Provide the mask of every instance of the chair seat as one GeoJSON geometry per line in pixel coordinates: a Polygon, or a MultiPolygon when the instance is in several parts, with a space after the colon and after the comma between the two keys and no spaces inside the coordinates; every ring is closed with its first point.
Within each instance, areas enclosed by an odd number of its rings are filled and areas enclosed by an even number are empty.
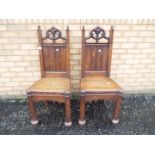
{"type": "Polygon", "coordinates": [[[41,78],[41,79],[33,84],[27,91],[28,92],[59,92],[61,93],[70,92],[70,80],[67,78],[41,78]]]}
{"type": "Polygon", "coordinates": [[[109,92],[113,91],[122,92],[122,90],[120,86],[111,79],[108,77],[85,77],[81,79],[81,91],[103,91],[107,92],[111,91],[109,92]]]}

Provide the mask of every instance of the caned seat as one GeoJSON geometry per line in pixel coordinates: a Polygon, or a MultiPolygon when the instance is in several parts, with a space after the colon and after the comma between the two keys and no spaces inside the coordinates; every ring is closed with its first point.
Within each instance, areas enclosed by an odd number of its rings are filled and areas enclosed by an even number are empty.
{"type": "Polygon", "coordinates": [[[53,27],[46,31],[46,34],[43,38],[41,29],[39,25],[38,28],[38,33],[39,47],[38,47],[40,59],[41,79],[34,83],[27,91],[29,107],[31,115],[31,124],[38,124],[38,120],[37,118],[35,104],[39,101],[44,101],[46,104],[51,103],[53,103],[48,101],[52,101],[56,103],[61,103],[65,105],[65,125],[70,127],[72,123],[71,119],[71,115],[70,96],[71,96],[70,89],[70,46],[69,37],[70,33],[69,28],[67,28],[66,33],[66,37],[63,36],[61,31],[55,27],[53,27]]]}
{"type": "Polygon", "coordinates": [[[110,78],[111,59],[112,55],[113,33],[113,27],[109,32],[109,37],[106,36],[106,32],[101,27],[97,26],[97,27],[91,30],[88,37],[85,37],[85,31],[83,26],[82,35],[82,60],[81,67],[82,73],[81,73],[80,94],[80,116],[79,123],[80,125],[84,125],[86,121],[85,120],[85,105],[90,102],[96,100],[111,100],[115,102],[115,106],[113,114],[112,122],[114,123],[118,123],[119,121],[119,116],[120,108],[122,97],[122,90],[120,86],[114,81],[110,78]]]}
{"type": "Polygon", "coordinates": [[[115,82],[111,79],[112,78],[101,76],[103,77],[85,77],[81,79],[81,92],[89,92],[93,91],[92,92],[96,91],[107,92],[122,92],[122,88],[115,82]]]}
{"type": "Polygon", "coordinates": [[[30,92],[50,92],[55,93],[53,92],[66,93],[70,93],[70,80],[67,78],[50,78],[46,77],[48,78],[42,78],[33,84],[27,91],[30,92]]]}

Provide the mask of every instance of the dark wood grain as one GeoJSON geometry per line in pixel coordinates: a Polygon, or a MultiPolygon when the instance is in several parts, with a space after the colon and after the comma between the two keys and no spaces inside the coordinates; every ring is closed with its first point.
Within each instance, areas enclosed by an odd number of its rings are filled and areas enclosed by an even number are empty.
{"type": "MultiPolygon", "coordinates": [[[[67,26],[66,34],[66,38],[62,36],[62,32],[58,29],[55,27],[53,27],[48,30],[47,29],[46,36],[42,38],[42,32],[40,26],[38,26],[38,32],[39,52],[40,60],[41,78],[49,77],[50,78],[70,78],[70,42],[69,40],[70,36],[70,31],[68,27],[67,26]],[[46,39],[52,40],[52,42],[48,43],[46,39]],[[61,43],[57,42],[60,38],[63,42],[61,43]]],[[[27,93],[28,97],[28,101],[32,118],[31,124],[33,122],[37,122],[35,103],[39,101],[45,101],[46,104],[48,100],[49,101],[52,100],[52,101],[64,103],[65,107],[65,123],[67,126],[71,125],[71,114],[70,95],[70,91],[64,92],[46,92],[46,88],[43,92],[31,92],[31,88],[27,93]]]]}
{"type": "MultiPolygon", "coordinates": [[[[95,79],[94,77],[109,77],[110,79],[110,74],[111,62],[112,54],[113,34],[113,27],[111,27],[110,33],[109,37],[106,36],[106,32],[101,28],[100,27],[96,27],[91,31],[90,32],[88,37],[85,37],[85,30],[83,27],[82,34],[82,50],[81,75],[81,82],[84,77],[92,77],[95,79]],[[95,39],[95,44],[94,42],[90,42],[89,39],[95,39]],[[102,38],[103,39],[107,40],[105,42],[101,42],[102,38]]],[[[80,102],[80,116],[79,123],[84,125],[85,121],[85,104],[94,100],[113,100],[115,103],[115,107],[113,115],[113,119],[116,123],[119,119],[120,108],[122,97],[122,92],[120,91],[111,90],[110,92],[105,90],[106,91],[100,91],[96,89],[95,91],[85,91],[80,88],[80,93],[81,97],[80,102]]]]}

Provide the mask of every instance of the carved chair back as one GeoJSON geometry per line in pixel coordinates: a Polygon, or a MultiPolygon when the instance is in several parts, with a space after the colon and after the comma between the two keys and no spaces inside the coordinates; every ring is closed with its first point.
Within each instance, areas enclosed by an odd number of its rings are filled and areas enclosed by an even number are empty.
{"type": "Polygon", "coordinates": [[[112,26],[109,32],[109,37],[106,36],[105,30],[104,30],[98,26],[91,31],[90,32],[88,37],[85,37],[85,30],[83,26],[82,35],[82,73],[82,77],[89,76],[102,76],[100,75],[106,76],[110,76],[111,58],[112,52],[113,34],[113,28],[112,26]]]}
{"type": "Polygon", "coordinates": [[[41,75],[43,77],[70,77],[70,46],[69,39],[70,31],[68,26],[66,32],[66,37],[63,37],[61,31],[55,27],[53,27],[46,31],[46,36],[44,37],[42,37],[42,31],[39,25],[38,28],[38,33],[39,45],[40,45],[39,49],[40,57],[41,75]]]}

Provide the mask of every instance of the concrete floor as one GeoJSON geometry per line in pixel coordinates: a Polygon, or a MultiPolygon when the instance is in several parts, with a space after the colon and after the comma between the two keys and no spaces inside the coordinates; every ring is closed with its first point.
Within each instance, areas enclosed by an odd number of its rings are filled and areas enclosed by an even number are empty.
{"type": "Polygon", "coordinates": [[[47,106],[41,103],[37,103],[37,111],[38,117],[40,121],[38,126],[33,126],[30,124],[30,120],[27,103],[26,101],[16,100],[1,100],[0,107],[0,134],[3,135],[29,135],[33,134],[38,135],[94,135],[139,135],[143,134],[150,135],[155,135],[155,96],[151,95],[125,95],[122,105],[122,109],[120,119],[120,124],[116,126],[112,125],[110,121],[113,108],[113,104],[111,102],[107,102],[103,103],[102,101],[92,104],[88,104],[86,108],[87,122],[85,126],[81,127],[78,125],[79,109],[79,101],[72,101],[73,123],[72,127],[68,128],[64,126],[64,104],[50,104],[47,106]]]}

